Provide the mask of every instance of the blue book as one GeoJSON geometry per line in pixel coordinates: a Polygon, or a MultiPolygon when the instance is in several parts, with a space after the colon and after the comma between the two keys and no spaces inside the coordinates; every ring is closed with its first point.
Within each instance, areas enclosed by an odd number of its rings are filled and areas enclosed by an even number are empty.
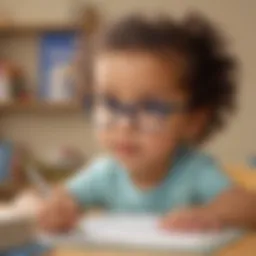
{"type": "Polygon", "coordinates": [[[0,143],[0,183],[3,183],[11,179],[11,168],[13,156],[13,152],[14,152],[12,143],[7,142],[3,141],[1,142],[0,143]]]}
{"type": "MultiPolygon", "coordinates": [[[[71,78],[70,80],[66,74],[64,78],[64,73],[63,69],[72,66],[72,62],[74,57],[74,53],[76,49],[76,32],[50,32],[52,33],[47,33],[42,36],[40,44],[40,74],[39,97],[42,99],[57,99],[62,97],[63,91],[67,94],[69,93],[72,94],[71,84],[71,78]],[[62,83],[65,79],[65,84],[62,83]]],[[[64,71],[67,73],[67,70],[64,71]]]]}

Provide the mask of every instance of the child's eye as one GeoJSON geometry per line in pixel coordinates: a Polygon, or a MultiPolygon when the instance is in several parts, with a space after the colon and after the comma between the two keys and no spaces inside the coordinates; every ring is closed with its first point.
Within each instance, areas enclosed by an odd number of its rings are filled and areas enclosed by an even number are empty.
{"type": "Polygon", "coordinates": [[[141,107],[143,111],[150,113],[162,115],[168,115],[173,113],[182,112],[186,109],[183,105],[176,102],[168,102],[152,101],[148,101],[141,104],[141,107]]]}
{"type": "Polygon", "coordinates": [[[141,104],[141,107],[143,111],[157,114],[166,115],[173,111],[173,104],[169,103],[160,102],[156,101],[149,101],[141,104]]]}
{"type": "Polygon", "coordinates": [[[107,96],[100,96],[99,98],[99,102],[105,107],[111,110],[115,111],[119,109],[120,108],[120,104],[117,99],[113,98],[115,97],[107,96]]]}

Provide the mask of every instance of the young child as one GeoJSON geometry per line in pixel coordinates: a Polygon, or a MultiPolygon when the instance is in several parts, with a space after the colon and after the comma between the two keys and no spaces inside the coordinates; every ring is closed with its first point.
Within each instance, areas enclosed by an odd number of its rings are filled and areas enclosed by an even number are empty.
{"type": "Polygon", "coordinates": [[[94,111],[95,127],[99,141],[109,153],[109,157],[97,159],[87,169],[80,172],[53,195],[44,205],[39,215],[40,226],[51,232],[63,232],[72,228],[79,217],[82,210],[100,206],[110,211],[137,213],[149,212],[165,216],[159,223],[160,228],[174,229],[190,231],[214,230],[231,226],[242,227],[256,227],[255,195],[240,188],[235,187],[221,169],[217,162],[200,151],[201,144],[223,125],[235,104],[235,63],[233,58],[226,50],[223,40],[216,29],[204,18],[197,15],[193,15],[178,21],[167,19],[148,19],[141,17],[130,17],[122,20],[106,31],[97,45],[94,65],[94,111]]]}

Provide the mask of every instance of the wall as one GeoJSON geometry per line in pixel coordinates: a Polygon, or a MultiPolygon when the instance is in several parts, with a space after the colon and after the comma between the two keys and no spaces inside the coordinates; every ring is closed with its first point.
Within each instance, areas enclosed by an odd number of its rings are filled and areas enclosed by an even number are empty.
{"type": "MultiPolygon", "coordinates": [[[[227,161],[242,161],[250,154],[256,151],[256,139],[254,135],[256,128],[256,121],[254,113],[256,109],[256,103],[255,99],[256,93],[256,72],[253,70],[256,65],[255,51],[256,39],[254,31],[256,3],[254,0],[217,0],[213,1],[201,0],[139,0],[122,1],[120,0],[94,0],[93,2],[98,5],[107,20],[115,18],[129,12],[145,12],[149,13],[162,12],[177,15],[181,15],[188,10],[200,10],[216,21],[226,33],[230,40],[233,49],[236,53],[241,61],[242,67],[242,75],[239,99],[239,110],[235,118],[231,120],[227,129],[216,137],[206,148],[221,159],[227,161]]],[[[91,130],[83,119],[79,117],[70,117],[70,119],[61,118],[57,120],[50,117],[42,119],[37,118],[35,119],[28,116],[19,119],[11,117],[5,120],[3,124],[6,136],[18,140],[24,140],[30,143],[37,153],[42,153],[51,148],[66,142],[70,142],[79,147],[90,154],[96,150],[94,142],[91,138],[91,130]],[[28,128],[31,132],[25,132],[28,128]]],[[[0,0],[0,12],[9,14],[22,22],[64,22],[69,20],[76,9],[74,5],[83,1],[59,0],[0,0]]]]}

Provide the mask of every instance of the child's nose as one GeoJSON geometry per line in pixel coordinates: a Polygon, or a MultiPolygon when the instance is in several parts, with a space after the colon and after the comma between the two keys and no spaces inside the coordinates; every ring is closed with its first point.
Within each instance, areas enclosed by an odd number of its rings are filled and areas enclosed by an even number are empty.
{"type": "Polygon", "coordinates": [[[134,128],[136,121],[135,123],[136,115],[136,107],[130,104],[123,104],[120,108],[118,112],[116,120],[117,124],[120,128],[127,129],[129,129],[134,128]]]}
{"type": "Polygon", "coordinates": [[[135,127],[135,122],[134,118],[135,119],[134,115],[128,114],[123,114],[119,116],[117,120],[117,124],[116,125],[121,129],[128,130],[126,131],[130,130],[133,130],[135,127]]]}

